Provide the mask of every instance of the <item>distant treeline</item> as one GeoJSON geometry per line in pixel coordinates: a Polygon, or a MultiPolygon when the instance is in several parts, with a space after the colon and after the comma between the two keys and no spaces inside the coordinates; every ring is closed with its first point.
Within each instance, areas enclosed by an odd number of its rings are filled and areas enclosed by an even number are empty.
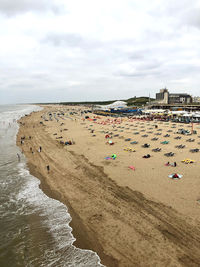
{"type": "MultiPolygon", "coordinates": [[[[145,105],[148,101],[149,103],[149,97],[135,97],[125,100],[117,100],[101,101],[94,101],[72,102],[62,102],[58,104],[67,105],[108,105],[114,103],[116,101],[122,101],[126,102],[128,106],[140,106],[145,105]]],[[[150,98],[150,101],[152,101],[156,99],[150,98]]]]}
{"type": "Polygon", "coordinates": [[[132,105],[139,106],[146,105],[146,103],[150,101],[154,101],[156,99],[150,98],[149,100],[149,97],[144,97],[145,96],[141,97],[138,97],[130,98],[127,100],[126,101],[128,106],[134,106],[132,105]]]}
{"type": "MultiPolygon", "coordinates": [[[[67,105],[108,105],[113,103],[118,100],[111,100],[109,101],[88,101],[72,102],[61,102],[58,104],[67,105]]],[[[123,99],[122,101],[124,101],[123,99]]]]}

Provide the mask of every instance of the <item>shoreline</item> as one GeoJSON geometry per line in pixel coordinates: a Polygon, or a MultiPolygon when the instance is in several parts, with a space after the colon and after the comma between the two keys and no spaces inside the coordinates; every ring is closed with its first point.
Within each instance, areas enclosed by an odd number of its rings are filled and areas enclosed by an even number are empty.
{"type": "Polygon", "coordinates": [[[66,149],[50,138],[49,131],[45,131],[46,127],[39,125],[39,119],[44,110],[30,115],[21,119],[26,126],[20,125],[17,137],[17,145],[22,148],[27,159],[27,163],[30,173],[36,177],[41,181],[40,187],[46,195],[60,201],[66,205],[72,219],[70,225],[72,228],[72,233],[76,240],[73,245],[80,248],[94,250],[101,259],[101,263],[108,267],[121,266],[144,266],[148,263],[150,267],[157,263],[162,263],[165,267],[165,263],[169,261],[169,251],[176,251],[175,255],[171,258],[171,262],[181,266],[191,263],[195,266],[198,266],[198,258],[200,254],[198,250],[192,256],[192,249],[196,245],[200,244],[200,240],[198,237],[199,231],[197,227],[190,224],[190,220],[178,213],[173,209],[162,204],[146,198],[142,193],[135,191],[126,186],[119,185],[104,172],[104,168],[95,164],[82,154],[66,149]],[[43,152],[32,155],[29,150],[30,145],[39,146],[42,142],[43,152]],[[32,139],[22,146],[20,144],[20,136],[28,136],[34,134],[32,139]],[[50,162],[51,169],[49,174],[47,174],[45,167],[50,162]],[[187,242],[194,242],[192,248],[187,248],[187,242]],[[149,253],[154,255],[145,255],[145,249],[148,249],[149,253]],[[182,234],[177,231],[180,227],[182,234]],[[168,252],[163,251],[167,246],[168,252]],[[184,258],[185,253],[188,257],[184,258]],[[191,228],[188,234],[188,228],[191,228]]]}
{"type": "MultiPolygon", "coordinates": [[[[66,197],[64,198],[57,190],[52,190],[47,181],[46,182],[46,177],[39,172],[32,163],[28,154],[23,152],[25,155],[27,163],[26,162],[30,174],[40,180],[40,184],[39,187],[47,196],[51,198],[59,201],[65,205],[67,210],[71,217],[71,221],[70,221],[69,225],[72,229],[71,233],[76,240],[73,243],[74,246],[81,249],[91,250],[97,253],[97,254],[100,259],[101,264],[105,265],[105,267],[118,267],[118,261],[105,253],[104,252],[102,246],[98,242],[98,240],[94,237],[92,232],[88,237],[87,230],[83,231],[85,227],[82,221],[79,216],[74,210],[66,197]]],[[[18,129],[16,141],[17,145],[21,151],[22,147],[20,145],[20,130],[22,130],[23,125],[20,125],[19,122],[34,114],[32,111],[29,115],[24,116],[18,121],[19,129],[18,129]]],[[[41,112],[40,110],[36,113],[41,112]]]]}
{"type": "Polygon", "coordinates": [[[51,198],[59,201],[65,205],[69,214],[70,214],[71,218],[71,220],[69,224],[72,229],[72,234],[76,240],[74,241],[73,245],[78,248],[91,250],[97,253],[100,259],[102,265],[103,264],[108,264],[109,267],[113,267],[118,266],[118,262],[113,258],[105,254],[104,253],[102,248],[95,238],[90,235],[90,237],[86,236],[87,232],[83,232],[84,228],[85,228],[81,220],[76,212],[74,211],[69,202],[66,198],[63,199],[59,192],[51,189],[43,176],[38,172],[33,169],[35,169],[33,165],[29,162],[27,162],[27,164],[30,174],[39,179],[40,183],[39,187],[47,196],[51,198]]]}

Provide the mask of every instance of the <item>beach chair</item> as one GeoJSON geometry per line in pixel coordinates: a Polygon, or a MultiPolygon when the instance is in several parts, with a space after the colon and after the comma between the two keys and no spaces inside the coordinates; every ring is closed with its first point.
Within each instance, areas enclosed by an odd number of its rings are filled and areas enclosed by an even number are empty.
{"type": "Polygon", "coordinates": [[[138,144],[138,142],[137,141],[134,141],[130,142],[130,144],[138,144]]]}
{"type": "Polygon", "coordinates": [[[152,156],[149,154],[145,155],[144,154],[143,158],[150,158],[152,156]]]}
{"type": "Polygon", "coordinates": [[[177,140],[181,139],[181,136],[178,136],[173,139],[177,140]]]}
{"type": "Polygon", "coordinates": [[[197,148],[193,149],[191,149],[190,152],[194,153],[199,152],[199,149],[197,148]]]}
{"type": "Polygon", "coordinates": [[[194,163],[196,161],[189,159],[185,159],[180,162],[182,162],[186,164],[194,163]]]}
{"type": "Polygon", "coordinates": [[[194,142],[195,140],[196,139],[192,139],[190,138],[185,141],[187,142],[194,142]]]}
{"type": "Polygon", "coordinates": [[[161,148],[156,148],[151,150],[154,152],[160,152],[161,150],[161,148]]]}
{"type": "Polygon", "coordinates": [[[176,148],[181,149],[185,148],[185,145],[181,145],[183,144],[175,146],[176,148]]]}
{"type": "Polygon", "coordinates": [[[141,146],[144,148],[146,148],[151,147],[149,146],[151,145],[146,143],[141,146]]]}
{"type": "Polygon", "coordinates": [[[168,141],[162,141],[161,144],[168,144],[170,142],[168,141]]]}
{"type": "Polygon", "coordinates": [[[174,156],[175,153],[171,152],[163,154],[168,157],[170,157],[174,156]]]}

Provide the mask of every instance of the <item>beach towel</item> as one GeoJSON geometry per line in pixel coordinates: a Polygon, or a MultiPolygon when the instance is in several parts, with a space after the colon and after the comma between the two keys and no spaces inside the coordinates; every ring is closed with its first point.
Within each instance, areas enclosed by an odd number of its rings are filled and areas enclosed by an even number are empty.
{"type": "Polygon", "coordinates": [[[135,171],[135,167],[131,165],[127,168],[133,169],[131,170],[135,171]]]}
{"type": "Polygon", "coordinates": [[[124,151],[135,152],[137,152],[133,149],[128,147],[129,148],[124,148],[124,151]]]}
{"type": "Polygon", "coordinates": [[[104,159],[108,160],[113,158],[111,157],[105,157],[104,159]]]}
{"type": "Polygon", "coordinates": [[[109,140],[108,143],[110,145],[114,145],[114,142],[111,140],[109,140]]]}

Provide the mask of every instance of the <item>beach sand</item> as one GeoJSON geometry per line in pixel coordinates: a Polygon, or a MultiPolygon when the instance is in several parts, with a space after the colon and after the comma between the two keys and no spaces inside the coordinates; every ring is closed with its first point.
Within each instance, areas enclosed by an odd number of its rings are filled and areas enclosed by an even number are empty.
{"type": "Polygon", "coordinates": [[[200,132],[199,125],[195,124],[196,135],[187,136],[176,133],[180,127],[191,130],[191,125],[168,123],[164,122],[131,120],[125,118],[118,124],[114,124],[110,118],[88,114],[80,114],[85,108],[77,107],[55,106],[45,106],[43,110],[24,117],[20,121],[20,128],[18,134],[17,143],[27,158],[30,172],[41,180],[41,188],[48,195],[63,202],[68,207],[72,220],[71,224],[76,241],[75,246],[82,248],[91,249],[99,254],[102,263],[108,267],[127,266],[200,266],[200,201],[200,177],[199,173],[200,169],[199,153],[191,153],[189,149],[200,148],[200,132]],[[171,179],[167,176],[173,173],[183,174],[182,178],[178,180],[171,179]],[[59,143],[63,141],[73,140],[75,144],[65,146],[59,143]],[[195,160],[193,164],[185,164],[180,161],[187,158],[195,160]],[[167,161],[177,163],[177,167],[165,166],[167,161]],[[174,157],[166,157],[164,153],[175,152],[174,157]],[[49,119],[49,112],[54,113],[65,114],[52,116],[52,120],[49,119]],[[82,119],[87,115],[97,120],[95,121],[82,119]],[[174,147],[181,144],[186,145],[182,150],[174,147]],[[161,152],[153,152],[152,148],[162,148],[161,152]],[[104,159],[116,153],[116,159],[104,159]],[[19,143],[22,136],[26,137],[23,144],[19,143]],[[149,149],[141,146],[146,143],[150,144],[149,149]],[[135,152],[125,151],[126,147],[135,150],[135,152]],[[188,142],[188,138],[194,138],[195,142],[188,142]],[[151,154],[151,158],[142,158],[147,154],[151,154]],[[107,144],[108,139],[115,143],[111,145],[107,144]],[[167,144],[160,144],[166,140],[170,142],[167,144]],[[139,144],[129,144],[136,140],[139,144]],[[49,174],[46,167],[48,164],[50,168],[49,174]],[[43,151],[37,152],[41,145],[43,151]],[[106,135],[113,136],[106,140],[106,135]],[[174,139],[178,135],[182,139],[174,139]],[[128,167],[134,166],[135,170],[128,167]],[[170,137],[164,137],[167,133],[170,137]],[[128,137],[131,141],[125,141],[128,137]],[[71,111],[76,113],[70,115],[71,111]],[[151,140],[156,137],[156,141],[151,140]]]}

